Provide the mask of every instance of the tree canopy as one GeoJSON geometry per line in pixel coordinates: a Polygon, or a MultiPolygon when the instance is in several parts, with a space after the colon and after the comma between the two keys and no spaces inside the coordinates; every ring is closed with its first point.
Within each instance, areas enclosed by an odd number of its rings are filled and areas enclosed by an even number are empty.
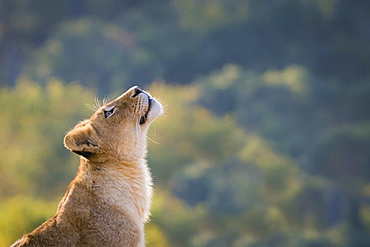
{"type": "Polygon", "coordinates": [[[78,158],[63,147],[63,135],[77,123],[92,114],[91,107],[98,98],[115,97],[133,85],[140,85],[165,104],[165,115],[154,122],[149,132],[149,161],[155,184],[151,221],[146,228],[147,246],[212,247],[222,246],[285,247],[349,247],[370,245],[370,38],[368,29],[370,22],[370,2],[358,0],[282,0],[270,1],[208,0],[110,1],[102,2],[90,0],[33,1],[3,0],[0,4],[0,103],[2,107],[0,126],[0,246],[8,246],[24,233],[32,230],[53,214],[68,184],[77,170],[78,158]]]}

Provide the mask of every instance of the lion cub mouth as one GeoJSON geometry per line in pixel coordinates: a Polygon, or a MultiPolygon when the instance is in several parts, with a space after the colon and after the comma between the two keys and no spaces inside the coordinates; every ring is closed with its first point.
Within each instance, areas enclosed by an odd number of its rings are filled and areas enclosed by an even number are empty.
{"type": "Polygon", "coordinates": [[[140,118],[139,124],[141,125],[145,123],[146,123],[148,116],[148,115],[151,109],[152,105],[152,103],[153,99],[148,95],[147,94],[148,98],[148,108],[145,114],[142,116],[140,118]]]}
{"type": "Polygon", "coordinates": [[[151,111],[153,99],[152,98],[148,93],[142,90],[138,87],[135,90],[135,94],[130,97],[135,98],[137,98],[136,102],[134,105],[134,112],[139,115],[141,116],[139,122],[140,126],[141,125],[147,122],[149,112],[151,111]]]}

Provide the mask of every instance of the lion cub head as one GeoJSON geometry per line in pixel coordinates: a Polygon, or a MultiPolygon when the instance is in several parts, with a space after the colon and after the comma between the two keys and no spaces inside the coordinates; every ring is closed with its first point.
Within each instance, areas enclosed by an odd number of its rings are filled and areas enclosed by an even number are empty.
{"type": "Polygon", "coordinates": [[[64,138],[64,145],[73,152],[91,161],[99,162],[103,162],[109,159],[115,159],[130,162],[134,162],[144,157],[146,153],[146,135],[148,127],[152,121],[162,113],[162,109],[161,104],[147,93],[135,85],[116,99],[106,104],[97,110],[89,119],[82,122],[75,126],[64,138]]]}

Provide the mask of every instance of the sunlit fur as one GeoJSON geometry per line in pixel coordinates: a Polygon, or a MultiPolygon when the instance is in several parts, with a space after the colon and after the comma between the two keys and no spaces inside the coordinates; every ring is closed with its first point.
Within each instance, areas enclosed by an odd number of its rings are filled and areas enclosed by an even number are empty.
{"type": "Polygon", "coordinates": [[[115,100],[101,107],[87,120],[80,123],[65,136],[64,143],[69,150],[81,156],[79,169],[75,178],[70,184],[66,193],[59,205],[55,215],[39,227],[16,242],[13,246],[136,246],[145,246],[144,233],[144,223],[148,220],[152,191],[152,182],[150,172],[145,160],[146,152],[146,135],[148,127],[153,120],[162,113],[162,108],[159,102],[153,99],[150,111],[148,112],[149,95],[144,92],[135,96],[135,86],[115,100]],[[147,113],[147,121],[143,124],[139,124],[140,117],[147,113]],[[106,119],[105,110],[111,110],[114,106],[114,113],[106,119]]]}

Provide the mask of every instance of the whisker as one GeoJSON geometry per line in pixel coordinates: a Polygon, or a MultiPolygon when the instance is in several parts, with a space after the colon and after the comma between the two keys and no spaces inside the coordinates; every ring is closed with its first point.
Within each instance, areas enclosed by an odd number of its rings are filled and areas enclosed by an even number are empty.
{"type": "Polygon", "coordinates": [[[152,139],[148,137],[147,138],[147,139],[155,144],[157,144],[158,146],[159,142],[157,142],[152,139]]]}
{"type": "Polygon", "coordinates": [[[166,117],[166,118],[168,117],[167,112],[166,110],[168,105],[166,104],[166,100],[165,98],[163,99],[159,97],[154,98],[161,104],[162,108],[162,116],[160,117],[166,117]]]}
{"type": "Polygon", "coordinates": [[[94,100],[94,104],[92,106],[94,110],[95,111],[100,108],[99,105],[98,99],[96,97],[94,100]]]}
{"type": "Polygon", "coordinates": [[[108,103],[109,99],[108,98],[104,98],[101,100],[98,99],[100,98],[95,98],[94,103],[93,105],[90,104],[88,105],[89,109],[93,109],[93,111],[95,111],[99,109],[104,105],[107,103],[108,103]]]}
{"type": "Polygon", "coordinates": [[[96,110],[95,106],[85,102],[82,103],[88,108],[88,109],[92,111],[96,111],[96,110]]]}
{"type": "Polygon", "coordinates": [[[109,102],[109,98],[105,97],[104,97],[102,101],[102,105],[104,105],[108,103],[109,102]]]}

